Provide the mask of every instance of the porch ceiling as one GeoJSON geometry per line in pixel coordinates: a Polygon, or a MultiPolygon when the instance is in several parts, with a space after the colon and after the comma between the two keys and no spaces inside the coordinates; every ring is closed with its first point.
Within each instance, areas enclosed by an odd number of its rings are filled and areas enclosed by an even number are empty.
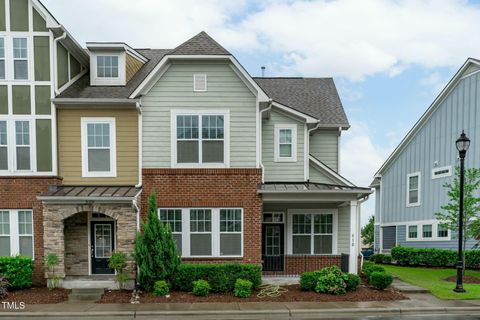
{"type": "Polygon", "coordinates": [[[53,186],[48,192],[38,196],[38,199],[44,201],[107,201],[112,202],[131,201],[135,199],[142,190],[133,186],[53,186]]]}

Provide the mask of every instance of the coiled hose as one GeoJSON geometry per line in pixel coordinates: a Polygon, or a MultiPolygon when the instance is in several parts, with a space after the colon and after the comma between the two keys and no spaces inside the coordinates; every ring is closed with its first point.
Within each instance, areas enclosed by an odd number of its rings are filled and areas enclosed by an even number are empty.
{"type": "Polygon", "coordinates": [[[262,285],[259,287],[260,291],[257,295],[257,297],[261,298],[270,297],[278,297],[280,296],[284,293],[288,292],[288,289],[284,288],[279,285],[275,284],[264,284],[266,285],[262,285]]]}

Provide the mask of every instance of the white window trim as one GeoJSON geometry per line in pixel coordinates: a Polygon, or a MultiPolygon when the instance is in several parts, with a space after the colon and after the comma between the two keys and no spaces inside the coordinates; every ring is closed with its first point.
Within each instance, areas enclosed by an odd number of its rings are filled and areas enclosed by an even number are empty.
{"type": "Polygon", "coordinates": [[[30,45],[31,41],[31,37],[27,36],[21,36],[15,35],[11,37],[11,77],[13,81],[20,82],[26,82],[30,80],[31,78],[30,70],[31,68],[30,54],[31,50],[30,45]],[[14,45],[13,43],[14,39],[26,39],[26,43],[27,57],[25,58],[15,58],[14,53],[14,45]],[[14,64],[15,66],[15,61],[27,61],[27,78],[25,79],[15,79],[15,71],[14,64]]]}
{"type": "Polygon", "coordinates": [[[196,92],[206,92],[208,91],[208,87],[207,76],[206,74],[194,74],[193,77],[193,91],[196,92]],[[203,78],[203,79],[205,82],[205,88],[203,89],[198,89],[196,85],[197,83],[197,78],[203,78]]]}
{"type": "Polygon", "coordinates": [[[275,124],[274,129],[274,162],[297,162],[297,124],[275,124]],[[292,157],[280,157],[280,148],[279,143],[280,136],[279,132],[283,129],[288,129],[292,130],[292,157]]]}
{"type": "MultiPolygon", "coordinates": [[[[0,211],[5,211],[9,212],[10,235],[10,256],[16,256],[20,254],[20,243],[19,222],[19,211],[30,211],[32,218],[32,261],[35,257],[35,223],[32,209],[0,209],[0,211]]],[[[24,236],[31,236],[29,235],[21,235],[24,236]]]]}
{"type": "MultiPolygon", "coordinates": [[[[34,163],[33,159],[34,155],[33,148],[35,138],[32,134],[33,132],[32,128],[34,121],[27,119],[15,119],[12,124],[13,154],[13,170],[16,172],[34,172],[34,163]],[[17,145],[16,136],[16,122],[29,122],[29,145],[17,145]],[[28,147],[30,154],[30,169],[23,170],[17,169],[17,147],[28,147]]],[[[36,158],[35,161],[36,164],[36,158]]],[[[7,138],[8,140],[8,135],[7,138]]]]}
{"type": "Polygon", "coordinates": [[[178,210],[182,210],[182,258],[191,258],[195,259],[210,258],[242,258],[244,255],[244,235],[245,231],[244,226],[244,212],[243,208],[221,207],[223,208],[158,208],[157,213],[159,217],[160,210],[178,210]],[[211,210],[211,232],[195,232],[194,234],[212,234],[212,255],[191,255],[190,246],[190,209],[203,210],[211,210]],[[220,232],[220,210],[224,209],[241,210],[241,232],[220,232]],[[224,233],[234,233],[241,234],[241,255],[220,255],[220,235],[224,233]]]}
{"type": "Polygon", "coordinates": [[[0,39],[3,39],[3,45],[4,43],[3,51],[4,57],[2,58],[0,58],[0,61],[3,61],[4,63],[4,78],[0,78],[2,81],[7,79],[7,71],[6,56],[7,56],[6,52],[7,48],[6,39],[4,36],[0,36],[0,39]]]}
{"type": "MultiPolygon", "coordinates": [[[[171,110],[171,168],[230,168],[230,110],[193,110],[183,109],[181,110],[171,110]],[[194,115],[199,116],[200,121],[201,115],[219,115],[224,116],[224,163],[201,163],[202,149],[202,143],[199,147],[199,163],[177,163],[177,115],[194,115]]],[[[201,122],[199,121],[199,137],[201,141],[201,122]]]]}
{"type": "Polygon", "coordinates": [[[100,52],[90,52],[90,66],[91,64],[90,73],[90,78],[92,86],[124,86],[126,83],[126,52],[110,51],[102,51],[100,52]],[[97,72],[97,56],[118,56],[118,78],[110,78],[98,77],[97,72]]]}
{"type": "Polygon", "coordinates": [[[115,118],[105,118],[97,117],[89,118],[81,117],[81,148],[82,170],[82,177],[116,177],[117,175],[116,160],[117,156],[116,151],[116,123],[115,118]],[[88,172],[88,149],[87,124],[91,123],[110,123],[110,171],[106,172],[88,172]]]}
{"type": "Polygon", "coordinates": [[[422,191],[421,184],[422,181],[421,176],[421,172],[414,172],[416,173],[411,173],[407,175],[407,179],[406,190],[407,190],[406,195],[406,206],[409,207],[417,207],[421,205],[421,189],[422,191]],[[409,199],[410,189],[410,178],[413,177],[418,177],[418,201],[414,203],[410,203],[410,197],[409,199]]]}
{"type": "Polygon", "coordinates": [[[439,179],[451,176],[452,174],[452,166],[443,166],[445,167],[440,167],[432,169],[432,179],[439,179]],[[434,173],[441,171],[445,171],[443,170],[448,170],[448,172],[437,175],[434,173]]]}
{"type": "MultiPolygon", "coordinates": [[[[287,213],[287,247],[285,251],[290,255],[293,255],[293,214],[333,214],[333,221],[332,232],[333,232],[332,239],[332,253],[328,254],[314,254],[314,238],[315,237],[311,236],[311,254],[308,255],[317,256],[325,256],[334,255],[338,254],[338,209],[290,209],[287,213]]],[[[313,218],[312,220],[312,229],[313,227],[313,218]]],[[[313,232],[310,234],[313,235],[313,232]]]]}
{"type": "Polygon", "coordinates": [[[451,230],[447,228],[448,236],[446,237],[438,237],[438,228],[442,223],[437,220],[423,220],[421,221],[415,221],[409,222],[405,225],[406,227],[406,233],[405,238],[407,242],[414,242],[418,241],[422,242],[429,241],[451,241],[451,230]],[[423,237],[423,225],[432,225],[432,238],[427,238],[423,237]],[[408,230],[410,226],[417,226],[417,238],[410,238],[408,230]]]}

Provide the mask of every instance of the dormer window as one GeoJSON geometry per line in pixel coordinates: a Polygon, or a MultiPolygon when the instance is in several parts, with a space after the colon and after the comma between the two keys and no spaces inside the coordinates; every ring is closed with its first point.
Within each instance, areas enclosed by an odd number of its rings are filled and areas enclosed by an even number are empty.
{"type": "Polygon", "coordinates": [[[97,56],[97,74],[98,78],[118,78],[119,76],[119,57],[117,56],[97,56]]]}

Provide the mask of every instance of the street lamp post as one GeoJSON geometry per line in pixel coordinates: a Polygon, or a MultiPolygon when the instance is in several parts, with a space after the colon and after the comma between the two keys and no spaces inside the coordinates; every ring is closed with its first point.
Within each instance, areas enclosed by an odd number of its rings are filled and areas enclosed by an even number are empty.
{"type": "Polygon", "coordinates": [[[457,139],[456,143],[456,147],[459,153],[460,161],[460,184],[459,207],[459,221],[458,244],[458,251],[457,274],[457,280],[456,287],[453,291],[461,293],[466,291],[463,287],[463,249],[464,215],[464,178],[465,172],[464,164],[466,153],[470,144],[470,140],[466,135],[463,130],[461,136],[457,139]]]}

